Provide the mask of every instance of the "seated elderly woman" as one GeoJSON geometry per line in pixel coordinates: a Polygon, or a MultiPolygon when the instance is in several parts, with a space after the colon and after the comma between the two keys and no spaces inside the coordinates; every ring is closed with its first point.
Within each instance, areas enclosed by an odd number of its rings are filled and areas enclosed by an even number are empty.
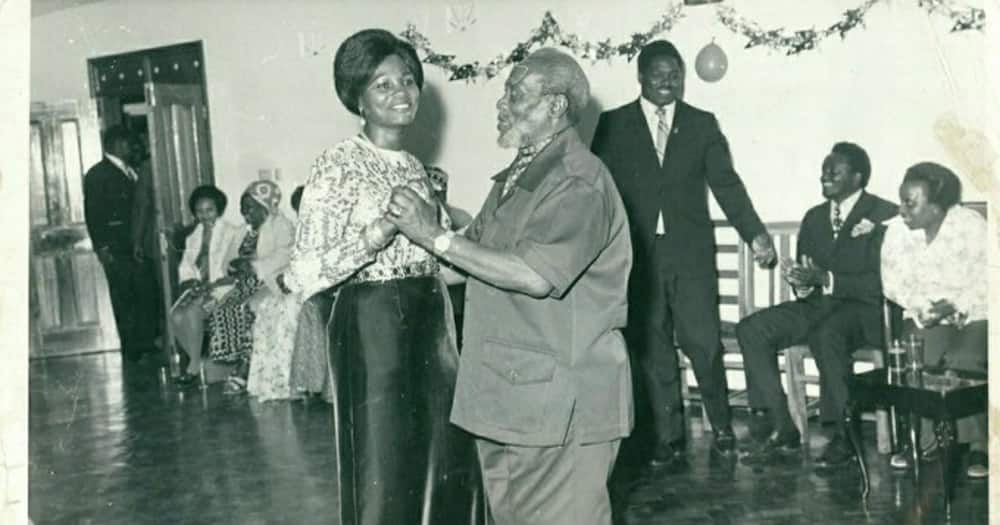
{"type": "Polygon", "coordinates": [[[294,225],[279,210],[281,192],[277,185],[270,181],[254,181],[246,190],[240,199],[241,212],[248,225],[241,242],[234,244],[230,254],[229,274],[235,279],[235,286],[222,298],[209,319],[210,333],[210,358],[215,361],[237,365],[229,378],[225,392],[229,394],[240,393],[245,390],[253,344],[253,328],[254,314],[249,304],[254,295],[266,287],[275,287],[275,277],[287,265],[294,240],[294,225]]]}
{"type": "MultiPolygon", "coordinates": [[[[927,365],[986,372],[987,368],[987,287],[984,280],[987,269],[987,226],[984,217],[975,211],[961,206],[961,183],[955,174],[943,166],[925,161],[908,168],[900,189],[900,217],[889,225],[882,248],[881,258],[883,286],[886,297],[904,308],[903,337],[917,333],[924,341],[924,360],[927,365]]],[[[983,414],[958,421],[958,441],[970,443],[968,475],[975,478],[987,477],[987,417],[983,414]]],[[[928,438],[921,446],[925,457],[929,457],[935,448],[929,422],[925,422],[923,436],[928,438]]],[[[905,452],[893,456],[892,465],[898,468],[907,468],[909,454],[905,452]]]]}
{"type": "MultiPolygon", "coordinates": [[[[246,392],[260,401],[283,400],[301,398],[306,393],[293,382],[293,355],[302,304],[296,296],[283,294],[272,280],[268,285],[256,293],[251,303],[256,319],[253,326],[253,350],[246,392]]],[[[327,360],[320,362],[309,362],[310,372],[325,378],[327,360]]],[[[290,201],[293,209],[298,212],[304,187],[300,186],[293,191],[290,201]]],[[[325,345],[317,345],[312,353],[322,353],[325,358],[325,345]]],[[[279,274],[288,269],[286,265],[274,273],[279,274]]]]}
{"type": "Polygon", "coordinates": [[[227,257],[240,234],[239,228],[228,224],[219,219],[226,207],[227,201],[226,195],[214,186],[206,185],[195,188],[189,199],[189,208],[197,221],[194,230],[187,236],[178,271],[180,297],[171,309],[170,321],[173,332],[181,350],[187,357],[187,363],[177,381],[181,384],[191,384],[197,379],[201,366],[205,323],[214,303],[232,288],[233,279],[226,275],[227,257]]]}

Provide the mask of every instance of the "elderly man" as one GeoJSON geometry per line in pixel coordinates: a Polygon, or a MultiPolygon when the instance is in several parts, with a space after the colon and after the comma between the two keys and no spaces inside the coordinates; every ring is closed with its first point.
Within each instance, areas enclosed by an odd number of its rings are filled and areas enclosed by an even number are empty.
{"type": "Polygon", "coordinates": [[[463,237],[438,227],[435,208],[408,188],[396,189],[387,214],[404,235],[468,274],[464,339],[451,421],[475,435],[492,517],[499,524],[604,524],[612,522],[607,484],[621,440],[632,428],[632,395],[629,364],[621,330],[627,317],[627,280],[632,254],[625,210],[605,165],[585,148],[573,126],[589,98],[589,84],[582,70],[570,56],[550,48],[533,53],[511,71],[498,106],[499,145],[519,150],[512,165],[497,175],[487,201],[463,237]]]}

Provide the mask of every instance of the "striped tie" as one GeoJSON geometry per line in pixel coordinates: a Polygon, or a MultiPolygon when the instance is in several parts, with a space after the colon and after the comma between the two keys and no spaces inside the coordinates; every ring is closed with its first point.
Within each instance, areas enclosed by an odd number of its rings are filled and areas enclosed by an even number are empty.
{"type": "Polygon", "coordinates": [[[665,151],[670,129],[670,124],[666,118],[666,106],[662,106],[657,109],[656,114],[658,117],[656,144],[657,157],[661,167],[665,156],[665,151]]]}
{"type": "Polygon", "coordinates": [[[840,231],[843,226],[843,220],[841,214],[840,203],[834,203],[833,211],[832,226],[834,237],[836,239],[840,231]]]}

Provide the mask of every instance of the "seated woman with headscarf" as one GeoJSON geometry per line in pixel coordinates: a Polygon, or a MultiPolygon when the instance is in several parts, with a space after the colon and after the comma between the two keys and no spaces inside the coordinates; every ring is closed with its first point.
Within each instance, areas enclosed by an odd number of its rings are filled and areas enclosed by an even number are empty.
{"type": "MultiPolygon", "coordinates": [[[[307,301],[305,308],[298,297],[284,294],[276,287],[265,287],[256,293],[251,304],[256,317],[253,328],[253,351],[247,383],[247,393],[259,401],[284,400],[302,398],[307,392],[292,380],[300,377],[293,377],[293,356],[296,352],[296,338],[301,316],[313,310],[307,301]]],[[[298,363],[310,367],[307,373],[324,379],[327,375],[325,345],[318,345],[307,352],[317,357],[322,353],[323,360],[313,359],[306,363],[298,363]]],[[[291,195],[292,206],[297,214],[304,186],[298,186],[291,195]]],[[[287,269],[287,265],[276,272],[280,274],[287,269]]]]}
{"type": "Polygon", "coordinates": [[[197,222],[195,227],[185,240],[185,247],[178,270],[180,297],[171,309],[170,318],[171,327],[181,350],[187,357],[186,367],[176,381],[181,384],[191,384],[197,379],[201,366],[205,324],[213,302],[224,296],[227,291],[232,288],[232,279],[225,274],[229,262],[227,258],[233,244],[239,240],[240,229],[219,219],[225,210],[227,202],[226,195],[214,186],[204,185],[195,189],[189,199],[189,207],[197,222]]]}
{"type": "Polygon", "coordinates": [[[248,224],[244,237],[230,257],[229,272],[235,279],[235,287],[222,298],[210,317],[210,356],[214,361],[235,364],[235,371],[230,375],[226,388],[226,393],[239,393],[245,390],[250,356],[253,349],[253,330],[254,314],[249,305],[250,298],[265,287],[277,289],[275,278],[287,264],[294,241],[294,225],[279,210],[281,191],[274,182],[264,180],[251,183],[240,199],[241,213],[248,224]]]}
{"type": "MultiPolygon", "coordinates": [[[[900,219],[890,224],[882,246],[881,271],[885,296],[904,308],[903,338],[915,333],[924,340],[924,361],[926,365],[987,372],[987,287],[984,281],[987,270],[987,226],[984,217],[975,211],[961,206],[961,183],[955,174],[943,166],[925,161],[908,168],[900,189],[900,219]]],[[[958,420],[958,441],[970,443],[968,475],[977,479],[988,475],[986,414],[958,420]]],[[[932,428],[925,422],[923,436],[929,438],[922,444],[925,458],[934,447],[932,428]]],[[[893,467],[906,468],[910,454],[905,452],[892,456],[893,467]]]]}

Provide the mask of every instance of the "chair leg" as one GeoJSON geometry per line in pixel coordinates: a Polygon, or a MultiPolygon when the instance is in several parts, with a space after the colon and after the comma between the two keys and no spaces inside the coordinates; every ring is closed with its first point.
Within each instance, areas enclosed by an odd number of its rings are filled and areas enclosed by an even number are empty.
{"type": "Polygon", "coordinates": [[[800,432],[802,444],[808,444],[808,401],[806,395],[806,382],[804,366],[804,361],[808,351],[807,347],[798,345],[785,349],[785,373],[786,383],[785,387],[790,413],[794,423],[800,432]]]}
{"type": "Polygon", "coordinates": [[[685,435],[691,436],[691,430],[688,415],[692,404],[691,402],[690,387],[687,378],[687,371],[689,366],[684,355],[678,349],[678,360],[680,379],[680,385],[682,397],[682,403],[684,410],[685,417],[683,419],[684,423],[685,435]]]}
{"type": "Polygon", "coordinates": [[[704,432],[710,432],[713,430],[709,419],[707,413],[704,402],[701,402],[701,410],[702,428],[704,432]]]}
{"type": "MultiPolygon", "coordinates": [[[[883,408],[877,410],[875,414],[877,450],[881,454],[888,454],[892,453],[893,445],[893,439],[889,413],[887,409],[883,408]]],[[[875,352],[873,359],[873,363],[876,368],[884,368],[885,363],[881,352],[875,352]]]]}

